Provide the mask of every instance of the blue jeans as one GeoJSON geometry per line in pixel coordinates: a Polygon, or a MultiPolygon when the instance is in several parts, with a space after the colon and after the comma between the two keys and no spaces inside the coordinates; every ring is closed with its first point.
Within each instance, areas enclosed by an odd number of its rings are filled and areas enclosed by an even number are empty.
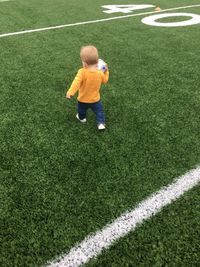
{"type": "Polygon", "coordinates": [[[96,120],[98,124],[102,124],[101,123],[105,124],[105,116],[103,111],[103,107],[101,101],[100,101],[93,103],[87,103],[79,102],[78,100],[78,111],[79,119],[83,119],[86,118],[86,114],[88,109],[91,108],[93,112],[94,112],[96,116],[96,120]]]}

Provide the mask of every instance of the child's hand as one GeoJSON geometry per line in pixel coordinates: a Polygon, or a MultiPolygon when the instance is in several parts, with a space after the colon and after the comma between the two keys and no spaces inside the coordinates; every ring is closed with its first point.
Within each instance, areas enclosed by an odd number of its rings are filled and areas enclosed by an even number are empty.
{"type": "Polygon", "coordinates": [[[71,99],[71,96],[67,91],[66,96],[67,99],[71,99]]]}

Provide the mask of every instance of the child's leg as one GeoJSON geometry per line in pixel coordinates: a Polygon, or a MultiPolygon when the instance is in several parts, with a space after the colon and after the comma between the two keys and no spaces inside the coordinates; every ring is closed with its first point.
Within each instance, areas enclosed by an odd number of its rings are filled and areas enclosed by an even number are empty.
{"type": "Polygon", "coordinates": [[[103,106],[101,102],[101,101],[97,101],[99,102],[93,103],[91,105],[91,109],[92,109],[96,116],[97,125],[98,124],[105,124],[105,116],[103,110],[103,106]]]}
{"type": "Polygon", "coordinates": [[[78,115],[80,120],[82,120],[86,118],[86,113],[88,108],[88,104],[87,103],[83,103],[78,101],[78,115]]]}

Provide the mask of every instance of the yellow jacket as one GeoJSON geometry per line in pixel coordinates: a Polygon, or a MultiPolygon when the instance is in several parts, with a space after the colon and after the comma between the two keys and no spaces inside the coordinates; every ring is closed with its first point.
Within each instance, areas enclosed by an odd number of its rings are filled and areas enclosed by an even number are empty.
{"type": "Polygon", "coordinates": [[[97,70],[92,70],[85,68],[80,68],[78,72],[67,93],[71,95],[72,97],[77,91],[79,92],[78,97],[78,101],[85,103],[94,103],[99,101],[100,99],[100,88],[102,83],[107,83],[109,78],[109,71],[104,72],[97,70]]]}

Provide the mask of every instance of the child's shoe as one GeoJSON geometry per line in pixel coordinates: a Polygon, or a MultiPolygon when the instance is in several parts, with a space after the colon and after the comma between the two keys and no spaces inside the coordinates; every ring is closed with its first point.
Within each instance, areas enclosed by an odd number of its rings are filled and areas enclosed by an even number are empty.
{"type": "Polygon", "coordinates": [[[85,118],[81,120],[79,117],[78,113],[76,116],[76,118],[82,123],[86,123],[87,121],[87,119],[85,118]]]}
{"type": "Polygon", "coordinates": [[[98,126],[98,130],[105,130],[105,124],[101,123],[102,124],[98,124],[97,128],[98,126]]]}

